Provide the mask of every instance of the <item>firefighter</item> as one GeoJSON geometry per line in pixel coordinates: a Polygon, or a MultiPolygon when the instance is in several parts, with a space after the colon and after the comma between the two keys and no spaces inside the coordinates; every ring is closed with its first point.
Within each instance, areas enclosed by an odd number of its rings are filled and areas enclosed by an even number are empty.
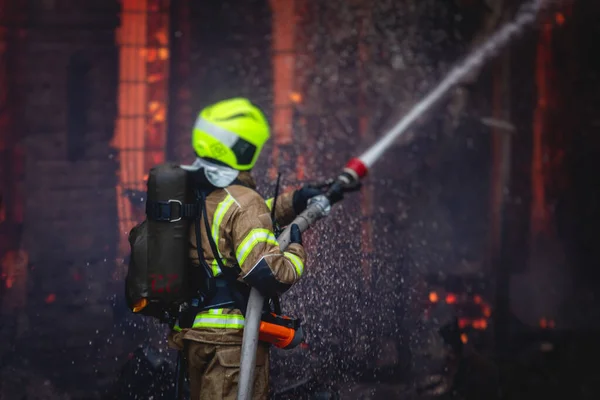
{"type": "MultiPolygon", "coordinates": [[[[190,385],[191,399],[235,399],[237,394],[237,378],[239,374],[244,318],[239,299],[246,300],[251,285],[268,297],[279,295],[289,289],[303,274],[306,256],[297,224],[291,226],[291,243],[285,251],[281,251],[274,235],[271,217],[272,200],[265,201],[255,190],[255,184],[251,172],[270,133],[268,124],[262,112],[246,98],[234,98],[211,105],[201,111],[193,129],[192,144],[198,159],[184,169],[201,172],[209,183],[217,188],[206,197],[206,208],[210,232],[205,227],[205,222],[201,222],[200,243],[204,260],[216,278],[218,293],[195,317],[191,329],[181,329],[176,326],[170,338],[171,345],[184,351],[187,361],[190,385]],[[226,278],[233,272],[238,282],[233,289],[226,278]],[[211,246],[208,235],[214,240],[216,255],[211,246]],[[227,287],[227,291],[218,289],[227,287]]],[[[298,190],[280,195],[275,202],[275,218],[282,227],[291,223],[294,217],[305,209],[310,198],[322,193],[318,190],[307,186],[298,190]]],[[[255,375],[254,399],[266,399],[268,395],[269,358],[267,344],[259,343],[255,375]]],[[[196,232],[193,226],[190,235],[190,259],[194,266],[200,263],[196,241],[196,232]]]]}

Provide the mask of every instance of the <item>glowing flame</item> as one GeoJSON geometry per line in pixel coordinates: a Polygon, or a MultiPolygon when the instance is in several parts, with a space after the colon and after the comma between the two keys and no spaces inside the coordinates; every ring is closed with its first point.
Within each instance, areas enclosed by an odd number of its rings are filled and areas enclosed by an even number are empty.
{"type": "Polygon", "coordinates": [[[488,325],[487,320],[485,319],[480,319],[472,321],[472,324],[471,324],[473,328],[479,330],[483,330],[487,329],[488,325]]]}
{"type": "Polygon", "coordinates": [[[544,317],[542,317],[539,322],[539,324],[540,328],[545,329],[554,329],[555,327],[555,321],[552,319],[548,319],[544,317]]]}
{"type": "Polygon", "coordinates": [[[158,50],[158,59],[161,60],[167,60],[169,57],[169,50],[165,48],[162,48],[158,50]]]}
{"type": "Polygon", "coordinates": [[[289,97],[292,102],[297,104],[302,102],[303,98],[301,93],[297,92],[292,92],[289,97]]]}
{"type": "Polygon", "coordinates": [[[460,337],[461,338],[461,342],[464,344],[468,343],[468,337],[466,333],[462,333],[460,337]]]}
{"type": "Polygon", "coordinates": [[[483,315],[487,318],[489,318],[491,316],[492,310],[491,312],[491,307],[488,305],[484,305],[483,308],[483,315]]]}
{"type": "Polygon", "coordinates": [[[437,303],[439,300],[438,294],[435,292],[430,292],[429,295],[429,301],[432,303],[437,303]]]}
{"type": "Polygon", "coordinates": [[[123,194],[125,187],[143,191],[143,176],[151,167],[164,161],[164,151],[166,138],[167,96],[169,45],[169,27],[168,18],[156,18],[156,14],[169,15],[161,8],[158,0],[122,0],[121,24],[118,30],[118,40],[120,48],[119,89],[119,116],[112,144],[120,153],[119,183],[117,187],[117,201],[121,236],[119,246],[119,258],[129,253],[127,234],[134,224],[144,217],[139,212],[123,194]]]}
{"type": "Polygon", "coordinates": [[[455,304],[457,301],[457,297],[456,295],[452,293],[448,293],[446,296],[446,300],[445,298],[447,304],[455,304]]]}
{"type": "Polygon", "coordinates": [[[27,253],[23,250],[18,250],[14,251],[9,251],[0,262],[1,270],[1,277],[4,282],[5,287],[10,289],[16,286],[22,286],[27,279],[27,268],[29,257],[27,253]]]}
{"type": "Polygon", "coordinates": [[[169,41],[166,30],[162,30],[155,33],[155,37],[159,43],[163,46],[167,46],[169,41]]]}
{"type": "Polygon", "coordinates": [[[156,83],[161,81],[164,79],[164,75],[161,73],[153,73],[155,74],[150,74],[147,78],[147,82],[150,83],[156,83]]]}
{"type": "Polygon", "coordinates": [[[557,24],[557,25],[562,26],[565,22],[566,19],[565,18],[564,14],[563,14],[559,12],[555,14],[555,20],[557,24]]]}

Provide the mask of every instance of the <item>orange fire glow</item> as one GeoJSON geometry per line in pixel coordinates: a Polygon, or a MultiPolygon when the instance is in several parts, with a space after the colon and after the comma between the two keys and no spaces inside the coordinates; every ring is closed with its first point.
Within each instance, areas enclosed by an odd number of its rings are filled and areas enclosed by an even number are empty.
{"type": "Polygon", "coordinates": [[[552,44],[552,25],[547,23],[543,26],[537,48],[536,70],[537,104],[534,114],[533,131],[532,178],[531,227],[531,231],[533,235],[546,231],[549,227],[549,216],[547,202],[545,183],[547,169],[545,161],[546,156],[547,158],[544,137],[547,130],[547,118],[549,106],[550,88],[548,85],[552,58],[551,48],[552,44]]]}
{"type": "Polygon", "coordinates": [[[117,187],[117,205],[120,223],[119,227],[120,237],[119,257],[123,257],[129,250],[127,235],[130,229],[139,222],[140,212],[124,194],[124,189],[145,190],[145,181],[149,168],[164,161],[164,150],[166,139],[166,130],[168,62],[168,15],[161,13],[157,0],[122,0],[121,26],[117,29],[117,36],[120,47],[119,90],[119,115],[112,146],[119,151],[119,183],[117,187]]]}
{"type": "Polygon", "coordinates": [[[553,319],[549,319],[544,317],[542,317],[539,322],[539,324],[540,328],[545,329],[554,329],[555,327],[555,322],[553,319]]]}
{"type": "Polygon", "coordinates": [[[275,144],[289,144],[292,140],[292,114],[294,88],[295,84],[294,66],[296,61],[295,48],[295,8],[291,7],[288,0],[271,0],[271,7],[273,14],[273,30],[272,57],[274,81],[273,128],[275,144]]]}
{"type": "Polygon", "coordinates": [[[457,297],[456,295],[452,293],[448,293],[445,300],[447,304],[455,304],[457,301],[457,297]]]}
{"type": "Polygon", "coordinates": [[[468,342],[468,337],[466,333],[462,333],[460,337],[461,337],[461,341],[463,344],[467,344],[468,342]]]}
{"type": "Polygon", "coordinates": [[[297,92],[292,92],[289,97],[292,102],[298,104],[302,102],[303,98],[301,93],[297,92]]]}
{"type": "Polygon", "coordinates": [[[492,311],[491,312],[491,307],[488,305],[484,305],[483,308],[483,315],[487,318],[491,317],[492,311]]]}
{"type": "Polygon", "coordinates": [[[565,22],[566,19],[565,18],[564,14],[563,14],[559,12],[555,14],[555,20],[557,24],[557,25],[562,26],[565,22]]]}
{"type": "Polygon", "coordinates": [[[475,329],[479,330],[483,330],[487,329],[488,325],[487,320],[485,319],[480,319],[472,321],[471,326],[475,329]]]}
{"type": "Polygon", "coordinates": [[[56,299],[56,295],[54,293],[49,293],[45,299],[45,302],[48,304],[54,303],[56,299]]]}
{"type": "MultiPolygon", "coordinates": [[[[480,330],[484,330],[488,328],[488,318],[490,318],[492,314],[491,306],[479,295],[474,295],[472,299],[474,303],[480,307],[483,318],[479,318],[475,319],[463,317],[459,318],[458,323],[460,330],[469,327],[480,330]]],[[[447,304],[458,305],[467,298],[453,293],[447,293],[441,296],[447,304]]],[[[431,291],[428,296],[429,303],[434,304],[438,303],[440,300],[440,294],[435,291],[431,291]]]]}
{"type": "Polygon", "coordinates": [[[27,267],[29,260],[28,254],[23,250],[14,250],[7,252],[0,262],[1,270],[1,277],[4,281],[6,288],[10,289],[16,286],[20,287],[24,285],[27,279],[27,267]]]}
{"type": "Polygon", "coordinates": [[[296,171],[297,177],[299,181],[303,181],[305,178],[306,161],[304,156],[305,155],[301,154],[297,156],[297,166],[296,171]]]}
{"type": "Polygon", "coordinates": [[[439,300],[438,294],[435,292],[430,292],[429,295],[429,301],[432,303],[437,303],[439,300]]]}

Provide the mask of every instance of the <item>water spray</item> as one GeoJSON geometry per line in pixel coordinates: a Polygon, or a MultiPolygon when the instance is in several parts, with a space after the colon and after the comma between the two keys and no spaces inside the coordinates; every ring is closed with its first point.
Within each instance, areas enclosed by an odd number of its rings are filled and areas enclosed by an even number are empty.
{"type": "MultiPolygon", "coordinates": [[[[355,187],[367,175],[368,171],[385,152],[415,121],[429,110],[446,94],[468,74],[493,56],[498,49],[506,44],[526,26],[535,21],[537,15],[548,0],[535,0],[532,2],[521,6],[514,21],[505,25],[488,39],[462,62],[452,69],[448,75],[379,140],[360,156],[349,161],[338,176],[329,183],[325,194],[311,199],[307,208],[290,225],[297,224],[303,233],[314,222],[328,215],[333,203],[342,199],[338,194],[355,187]]],[[[238,394],[237,400],[251,400],[254,383],[254,375],[261,317],[265,298],[258,291],[252,287],[247,308],[242,346],[238,394]]],[[[277,239],[281,249],[284,250],[290,244],[290,227],[288,226],[277,239]]]]}
{"type": "Polygon", "coordinates": [[[430,109],[446,94],[468,74],[482,65],[484,61],[490,59],[498,49],[502,47],[518,34],[529,24],[535,21],[537,14],[549,0],[535,0],[532,2],[521,6],[514,21],[505,25],[490,37],[478,48],[474,51],[461,63],[454,67],[442,81],[418,103],[393,127],[379,140],[358,158],[367,168],[371,167],[394,142],[401,135],[420,117],[430,109]]]}

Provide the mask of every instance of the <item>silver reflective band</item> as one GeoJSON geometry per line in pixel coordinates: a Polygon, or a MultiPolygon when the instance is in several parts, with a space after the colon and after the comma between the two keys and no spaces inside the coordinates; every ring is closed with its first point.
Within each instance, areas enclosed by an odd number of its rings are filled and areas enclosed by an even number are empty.
{"type": "Polygon", "coordinates": [[[201,117],[198,117],[196,121],[194,129],[198,129],[203,131],[215,138],[228,147],[232,148],[239,138],[237,134],[220,127],[208,121],[201,117]]]}

